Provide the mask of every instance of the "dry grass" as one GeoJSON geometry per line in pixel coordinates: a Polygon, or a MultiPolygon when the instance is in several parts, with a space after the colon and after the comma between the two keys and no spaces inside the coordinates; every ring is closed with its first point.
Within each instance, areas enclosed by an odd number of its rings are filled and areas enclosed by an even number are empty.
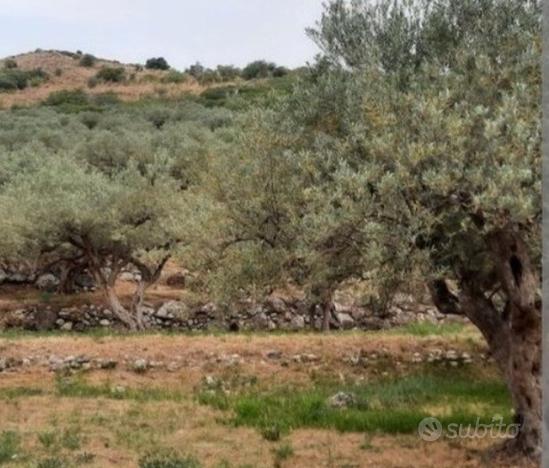
{"type": "Polygon", "coordinates": [[[89,68],[80,66],[78,60],[58,52],[33,52],[14,56],[19,68],[25,70],[40,68],[47,72],[50,78],[47,82],[37,87],[31,87],[15,92],[0,94],[0,108],[9,108],[14,105],[21,106],[29,106],[43,101],[53,92],[63,90],[85,89],[88,93],[95,95],[113,91],[122,101],[135,101],[148,96],[160,96],[174,98],[187,94],[200,94],[205,88],[194,81],[179,83],[161,83],[160,79],[168,72],[148,70],[138,71],[134,65],[123,64],[106,60],[97,60],[94,66],[89,68]],[[135,74],[134,80],[121,84],[100,84],[93,88],[87,86],[88,81],[103,66],[123,66],[128,75],[135,74]],[[56,70],[61,70],[61,76],[56,76],[56,70]],[[153,77],[154,81],[147,80],[147,76],[153,77]]]}
{"type": "MultiPolygon", "coordinates": [[[[238,376],[254,376],[260,388],[267,389],[285,384],[309,386],[321,375],[344,380],[375,378],[379,371],[372,363],[371,369],[356,368],[342,358],[360,352],[376,352],[385,356],[385,364],[397,358],[404,360],[416,351],[451,347],[472,352],[482,347],[481,337],[470,327],[454,336],[446,337],[416,337],[399,334],[372,333],[266,335],[178,336],[152,335],[117,337],[80,337],[68,336],[0,338],[0,352],[3,357],[86,355],[93,358],[108,357],[120,360],[119,366],[111,371],[95,370],[84,374],[86,385],[121,386],[147,392],[156,391],[157,397],[140,399],[66,395],[59,392],[57,377],[42,364],[29,365],[14,373],[3,373],[0,382],[0,394],[5,395],[8,388],[14,390],[11,397],[4,397],[0,406],[0,431],[13,430],[22,438],[21,467],[52,456],[74,462],[85,453],[91,454],[87,467],[135,467],[141,454],[155,448],[174,448],[184,454],[194,456],[205,467],[268,467],[272,466],[293,467],[462,467],[506,466],[499,461],[490,464],[485,451],[493,444],[492,440],[439,441],[434,443],[421,442],[416,435],[369,435],[314,429],[295,429],[277,442],[268,442],[257,429],[227,424],[227,414],[198,403],[196,393],[207,374],[229,379],[238,376]],[[139,374],[127,370],[123,362],[137,357],[166,362],[173,361],[180,363],[180,368],[173,373],[162,367],[139,374]],[[274,349],[282,351],[285,358],[298,354],[315,354],[320,360],[307,364],[291,362],[283,366],[280,359],[267,359],[266,352],[274,349]],[[241,358],[238,364],[228,364],[221,358],[236,354],[241,358]],[[18,389],[40,389],[43,394],[33,396],[18,389]],[[38,439],[42,433],[53,439],[47,447],[38,439]],[[277,454],[286,446],[292,447],[283,460],[277,454]],[[69,434],[71,445],[63,441],[69,434]],[[176,391],[179,398],[169,398],[176,391]]],[[[494,371],[489,364],[481,363],[478,370],[489,374],[494,371]]]]}

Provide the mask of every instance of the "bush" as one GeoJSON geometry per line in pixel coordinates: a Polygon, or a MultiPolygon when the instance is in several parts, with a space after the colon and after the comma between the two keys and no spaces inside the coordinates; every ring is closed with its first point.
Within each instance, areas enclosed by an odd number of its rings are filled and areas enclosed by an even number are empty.
{"type": "Polygon", "coordinates": [[[241,70],[238,68],[231,65],[218,65],[217,72],[220,77],[222,81],[231,81],[241,76],[241,70]]]}
{"type": "Polygon", "coordinates": [[[90,54],[84,54],[81,58],[79,62],[80,66],[87,67],[92,67],[95,65],[96,61],[96,57],[90,54]]]}
{"type": "Polygon", "coordinates": [[[162,82],[167,83],[182,83],[188,80],[188,75],[184,73],[175,70],[171,70],[166,76],[162,78],[162,82]]]}
{"type": "Polygon", "coordinates": [[[50,106],[61,106],[66,105],[79,106],[86,105],[90,102],[88,96],[83,90],[77,89],[79,90],[63,90],[52,92],[44,102],[45,105],[50,106]]]}
{"type": "Polygon", "coordinates": [[[217,72],[217,71],[209,69],[206,69],[198,79],[199,83],[205,85],[213,83],[219,82],[221,81],[221,77],[217,72]]]}
{"type": "Polygon", "coordinates": [[[6,59],[4,62],[4,68],[7,69],[13,69],[18,67],[17,62],[13,59],[6,59]]]}
{"type": "Polygon", "coordinates": [[[87,128],[91,130],[95,128],[98,125],[99,121],[99,114],[95,112],[86,112],[81,115],[80,121],[87,127],[87,128]]]}
{"type": "Polygon", "coordinates": [[[117,94],[113,92],[107,92],[98,94],[93,97],[93,103],[100,106],[109,106],[119,104],[120,100],[117,94]]]}
{"type": "Polygon", "coordinates": [[[274,77],[281,77],[286,76],[289,72],[289,71],[286,67],[280,66],[278,66],[273,70],[272,75],[274,77]]]}
{"type": "Polygon", "coordinates": [[[24,89],[32,83],[32,85],[36,86],[46,80],[49,76],[40,68],[28,71],[17,69],[6,69],[0,72],[0,91],[5,91],[20,90],[24,89]]]}
{"type": "Polygon", "coordinates": [[[60,68],[56,68],[54,72],[54,74],[56,77],[60,77],[63,73],[63,70],[60,68]]]}
{"type": "Polygon", "coordinates": [[[106,82],[113,82],[117,83],[125,81],[125,72],[124,68],[120,67],[103,67],[96,75],[96,79],[106,82]]]}
{"type": "Polygon", "coordinates": [[[198,62],[194,63],[196,64],[190,66],[186,71],[188,74],[198,80],[202,75],[205,71],[205,68],[198,62]]]}
{"type": "Polygon", "coordinates": [[[147,60],[145,66],[147,69],[168,70],[170,67],[167,61],[162,57],[158,57],[156,58],[151,58],[147,60]]]}
{"type": "Polygon", "coordinates": [[[247,80],[261,78],[266,78],[272,76],[277,67],[274,63],[261,60],[256,61],[252,62],[245,67],[242,72],[242,77],[247,80]]]}
{"type": "Polygon", "coordinates": [[[98,85],[99,81],[97,77],[95,76],[91,77],[90,77],[87,82],[87,86],[90,88],[94,88],[98,85]]]}

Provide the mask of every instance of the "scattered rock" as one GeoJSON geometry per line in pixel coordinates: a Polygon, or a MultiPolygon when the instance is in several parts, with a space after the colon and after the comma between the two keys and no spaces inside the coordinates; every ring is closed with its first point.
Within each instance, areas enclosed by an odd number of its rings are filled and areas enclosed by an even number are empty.
{"type": "Polygon", "coordinates": [[[340,391],[327,399],[326,403],[328,407],[340,409],[346,408],[357,405],[357,398],[353,393],[340,391]]]}
{"type": "Polygon", "coordinates": [[[147,360],[143,359],[137,359],[132,363],[131,367],[134,372],[139,373],[144,373],[148,370],[149,366],[149,364],[147,360]]]}

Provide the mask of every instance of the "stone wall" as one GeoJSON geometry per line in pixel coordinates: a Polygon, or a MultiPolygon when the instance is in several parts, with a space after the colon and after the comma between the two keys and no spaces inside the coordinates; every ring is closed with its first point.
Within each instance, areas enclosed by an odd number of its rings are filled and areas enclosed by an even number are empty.
{"type": "MultiPolygon", "coordinates": [[[[216,330],[240,331],[245,330],[301,330],[313,328],[320,329],[321,319],[321,310],[316,310],[312,316],[306,305],[302,301],[273,296],[261,303],[247,303],[233,310],[224,310],[212,303],[192,307],[182,302],[168,301],[155,308],[150,306],[144,308],[144,318],[147,328],[154,329],[183,330],[189,331],[216,330]]],[[[35,306],[22,309],[2,312],[2,327],[32,330],[49,330],[82,331],[95,328],[123,328],[108,308],[96,305],[84,305],[79,307],[57,308],[49,306],[35,306]]],[[[373,330],[390,328],[416,321],[428,321],[439,323],[450,319],[438,313],[432,306],[420,304],[408,298],[392,306],[384,317],[377,316],[367,308],[355,305],[335,304],[335,312],[331,319],[331,329],[354,329],[373,330]]]]}

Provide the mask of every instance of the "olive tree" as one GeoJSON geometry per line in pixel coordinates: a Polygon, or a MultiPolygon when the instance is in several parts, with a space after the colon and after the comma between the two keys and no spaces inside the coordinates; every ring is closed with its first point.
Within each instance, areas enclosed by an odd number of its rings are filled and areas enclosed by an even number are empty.
{"type": "MultiPolygon", "coordinates": [[[[313,131],[327,132],[342,141],[341,161],[361,161],[343,178],[361,178],[370,195],[349,198],[368,208],[371,215],[362,222],[379,224],[382,243],[390,235],[396,249],[414,252],[432,293],[434,302],[442,312],[467,316],[481,331],[509,387],[520,432],[505,447],[511,451],[536,455],[540,453],[541,429],[540,351],[540,188],[540,6],[538,2],[482,0],[422,2],[384,1],[374,4],[359,0],[348,3],[340,0],[329,3],[320,22],[309,34],[319,44],[329,65],[325,68],[324,75],[346,75],[349,86],[361,89],[359,103],[331,116],[337,124],[328,127],[304,104],[298,111],[309,118],[313,131]]],[[[392,265],[387,251],[380,252],[379,261],[392,265]]],[[[319,95],[333,97],[317,86],[319,95]]]]}
{"type": "Polygon", "coordinates": [[[11,239],[10,245],[16,249],[10,254],[26,258],[39,256],[45,253],[57,255],[58,260],[79,261],[89,269],[117,318],[131,329],[143,327],[142,309],[145,291],[158,279],[163,267],[179,244],[184,241],[185,199],[178,181],[170,173],[171,163],[164,153],[160,152],[150,156],[145,165],[129,159],[124,168],[109,174],[69,155],[43,156],[41,165],[21,172],[4,185],[0,197],[0,210],[11,239]],[[115,284],[122,268],[129,264],[137,268],[140,274],[130,305],[124,305],[116,293],[115,284]]]}

